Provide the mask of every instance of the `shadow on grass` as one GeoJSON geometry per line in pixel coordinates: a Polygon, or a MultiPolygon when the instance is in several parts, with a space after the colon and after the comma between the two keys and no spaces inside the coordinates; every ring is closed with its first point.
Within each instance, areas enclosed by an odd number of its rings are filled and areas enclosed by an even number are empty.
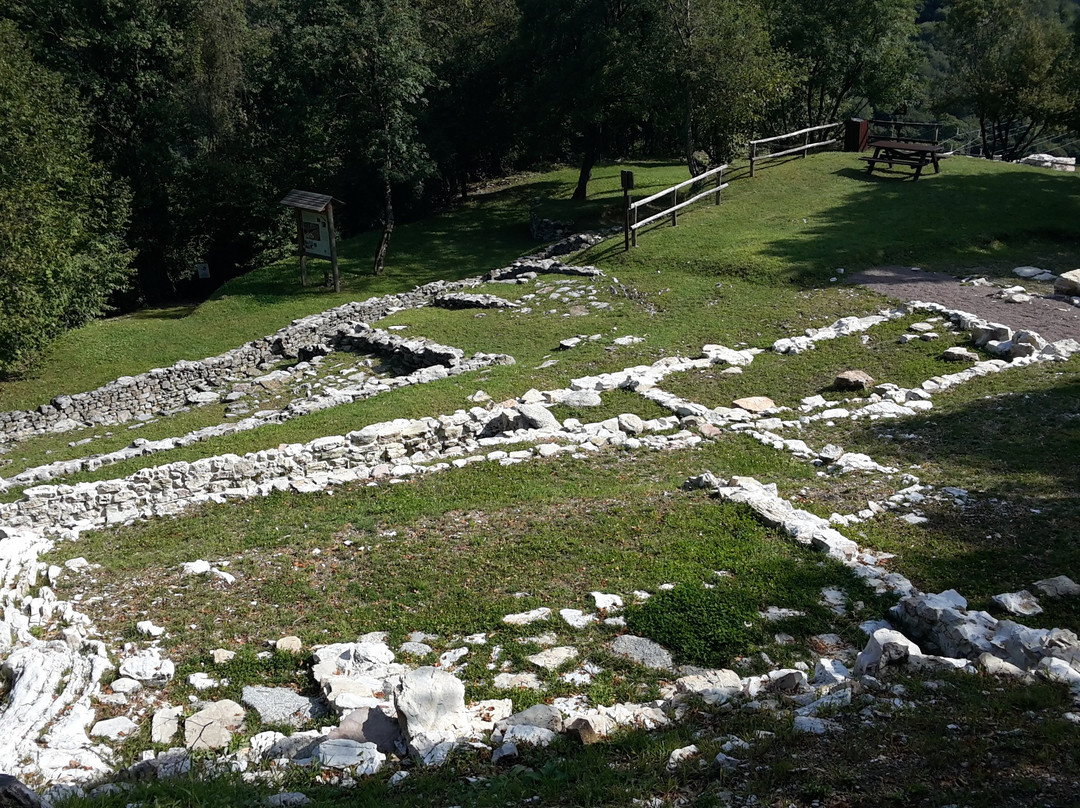
{"type": "Polygon", "coordinates": [[[143,309],[138,310],[130,314],[130,318],[138,320],[177,320],[184,319],[196,310],[199,304],[188,304],[163,308],[143,309]]]}
{"type": "MultiPolygon", "coordinates": [[[[555,182],[539,182],[484,194],[457,205],[444,214],[418,222],[401,225],[393,232],[383,276],[374,275],[373,262],[381,231],[369,231],[339,244],[339,268],[342,290],[358,298],[428,283],[439,279],[454,280],[480,274],[536,248],[529,231],[529,203],[534,196],[557,193],[561,185],[555,182]]],[[[286,298],[325,295],[324,274],[329,271],[329,263],[319,259],[310,260],[308,265],[309,287],[300,288],[299,260],[294,257],[236,279],[217,292],[214,298],[244,296],[259,304],[272,304],[286,298]]]]}
{"type": "Polygon", "coordinates": [[[957,262],[992,259],[996,254],[1038,239],[1067,242],[1074,251],[1080,241],[1080,186],[1075,177],[1006,168],[998,164],[964,163],[962,172],[949,173],[953,161],[945,160],[940,174],[924,174],[919,182],[906,182],[907,177],[891,177],[868,173],[854,166],[839,168],[833,175],[857,183],[838,205],[815,215],[815,224],[792,237],[772,240],[766,251],[796,268],[796,281],[805,286],[819,286],[826,282],[832,266],[906,262],[943,258],[957,262]]]}
{"type": "MultiPolygon", "coordinates": [[[[887,431],[909,437],[894,444],[893,454],[883,462],[932,468],[940,483],[968,488],[971,498],[965,507],[927,504],[928,525],[915,527],[896,525],[893,538],[906,563],[914,566],[916,584],[934,591],[954,586],[971,599],[1031,586],[1035,580],[1060,574],[1074,574],[1080,567],[1080,544],[1076,540],[1076,527],[1080,522],[1080,403],[1080,365],[1073,360],[1064,378],[1055,378],[1053,369],[1042,379],[1014,391],[985,396],[947,412],[934,411],[926,417],[891,424],[887,431]]],[[[1079,628],[1080,604],[1057,603],[1053,610],[1049,609],[1042,622],[1079,628]]],[[[867,423],[852,434],[855,444],[875,454],[881,454],[880,425],[867,423]]],[[[1015,374],[1033,372],[1029,369],[1007,372],[1015,386],[1015,374]]]]}

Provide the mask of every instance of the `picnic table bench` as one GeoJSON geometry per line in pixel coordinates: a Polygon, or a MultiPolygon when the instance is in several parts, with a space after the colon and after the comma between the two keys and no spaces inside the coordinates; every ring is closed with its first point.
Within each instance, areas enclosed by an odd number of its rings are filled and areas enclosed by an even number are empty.
{"type": "Polygon", "coordinates": [[[872,172],[879,163],[886,163],[891,169],[893,165],[902,165],[914,168],[914,180],[917,181],[924,167],[932,164],[936,173],[940,173],[939,156],[943,150],[942,145],[923,142],[899,140],[877,140],[868,144],[875,149],[872,157],[864,156],[859,158],[868,163],[868,173],[872,172]]]}

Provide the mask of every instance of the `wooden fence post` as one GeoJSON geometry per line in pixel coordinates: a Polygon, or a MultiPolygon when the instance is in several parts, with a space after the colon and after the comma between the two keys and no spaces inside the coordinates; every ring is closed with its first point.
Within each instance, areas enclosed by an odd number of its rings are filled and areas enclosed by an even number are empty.
{"type": "MultiPolygon", "coordinates": [[[[672,225],[673,227],[677,226],[677,211],[673,209],[672,212],[672,225]]],[[[673,206],[678,204],[678,193],[677,189],[673,189],[673,200],[672,202],[673,206]]]]}
{"type": "Polygon", "coordinates": [[[337,255],[335,225],[334,223],[333,204],[331,203],[327,205],[327,215],[330,245],[330,257],[332,269],[333,285],[336,293],[341,291],[338,259],[337,255]]]}
{"type": "Polygon", "coordinates": [[[717,172],[716,177],[716,185],[715,200],[714,204],[718,207],[721,203],[722,170],[717,172]]]}
{"type": "Polygon", "coordinates": [[[307,271],[307,262],[303,223],[302,213],[300,208],[295,208],[296,219],[298,230],[298,245],[300,260],[302,287],[308,286],[307,271]]]}
{"type": "Polygon", "coordinates": [[[750,144],[750,177],[753,178],[755,170],[756,144],[752,142],[750,144]]]}

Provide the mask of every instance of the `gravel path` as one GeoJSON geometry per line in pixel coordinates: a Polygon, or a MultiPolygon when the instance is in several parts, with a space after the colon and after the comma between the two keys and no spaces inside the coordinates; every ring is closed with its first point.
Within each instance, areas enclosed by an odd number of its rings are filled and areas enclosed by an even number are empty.
{"type": "MultiPolygon", "coordinates": [[[[1029,303],[1013,303],[993,298],[996,288],[962,285],[955,276],[903,267],[890,266],[874,268],[852,275],[853,282],[901,302],[916,300],[937,303],[976,314],[990,321],[1005,324],[1016,330],[1032,330],[1051,342],[1066,338],[1080,339],[1080,309],[1061,301],[1038,296],[1029,303]]],[[[1016,284],[1025,285],[1021,279],[1016,279],[1016,284]]]]}

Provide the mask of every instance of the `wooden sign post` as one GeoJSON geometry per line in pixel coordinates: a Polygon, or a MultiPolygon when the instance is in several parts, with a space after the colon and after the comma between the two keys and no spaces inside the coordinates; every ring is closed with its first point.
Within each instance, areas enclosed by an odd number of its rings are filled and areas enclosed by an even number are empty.
{"type": "Polygon", "coordinates": [[[624,194],[624,249],[629,250],[631,243],[631,210],[630,191],[634,189],[634,176],[633,171],[621,170],[621,183],[624,194]]]}
{"type": "Polygon", "coordinates": [[[293,189],[281,200],[281,204],[295,209],[296,213],[298,250],[300,261],[302,286],[307,286],[307,260],[309,256],[325,258],[330,261],[333,280],[334,292],[340,292],[340,279],[337,255],[333,207],[335,203],[339,205],[344,204],[330,196],[301,191],[293,189]]]}

